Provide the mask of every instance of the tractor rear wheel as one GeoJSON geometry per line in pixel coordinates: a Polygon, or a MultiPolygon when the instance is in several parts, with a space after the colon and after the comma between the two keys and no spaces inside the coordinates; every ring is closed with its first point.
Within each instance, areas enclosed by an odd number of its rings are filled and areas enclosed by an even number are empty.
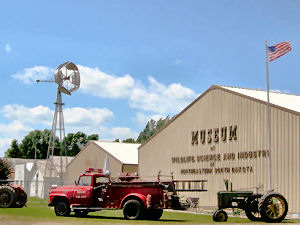
{"type": "Polygon", "coordinates": [[[213,215],[213,220],[216,222],[226,222],[228,218],[228,216],[226,212],[222,210],[217,210],[213,215]]]}
{"type": "Polygon", "coordinates": [[[270,192],[262,196],[262,197],[259,202],[259,211],[261,215],[263,221],[267,222],[276,223],[280,222],[284,219],[287,214],[288,210],[288,204],[286,200],[280,193],[274,192],[270,192]]]}
{"type": "Polygon", "coordinates": [[[259,200],[262,196],[261,194],[257,194],[252,196],[247,199],[247,205],[246,203],[245,213],[249,220],[254,221],[261,221],[261,216],[259,212],[258,206],[259,202],[259,200]]]}
{"type": "Polygon", "coordinates": [[[15,191],[12,187],[8,186],[0,186],[0,208],[7,208],[11,207],[15,204],[16,200],[16,195],[15,191]]]}
{"type": "Polygon", "coordinates": [[[143,208],[141,203],[140,202],[140,201],[134,199],[130,199],[132,200],[129,200],[124,204],[123,211],[124,218],[131,220],[141,219],[143,215],[143,208]]]}
{"type": "Polygon", "coordinates": [[[24,192],[22,192],[18,197],[17,195],[17,199],[15,205],[16,207],[21,208],[25,206],[27,202],[27,194],[24,192]]]}

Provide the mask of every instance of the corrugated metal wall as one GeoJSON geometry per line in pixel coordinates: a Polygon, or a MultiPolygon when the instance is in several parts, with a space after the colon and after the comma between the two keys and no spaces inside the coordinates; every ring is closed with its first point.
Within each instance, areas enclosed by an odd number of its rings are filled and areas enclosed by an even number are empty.
{"type": "MultiPolygon", "coordinates": [[[[261,187],[260,191],[264,192],[270,189],[269,184],[269,152],[267,148],[267,106],[261,102],[227,91],[221,88],[213,88],[192,104],[184,111],[169,125],[148,142],[140,147],[139,154],[139,172],[141,176],[154,176],[161,169],[165,175],[173,171],[176,179],[208,179],[207,186],[208,192],[200,193],[184,193],[188,196],[200,197],[200,206],[216,206],[217,202],[216,195],[217,191],[224,190],[224,178],[233,183],[233,189],[255,190],[256,187],[261,187]],[[219,129],[219,141],[207,143],[207,136],[210,129],[214,130],[219,129]],[[229,126],[237,126],[237,140],[229,140],[229,126]],[[198,144],[192,145],[192,131],[198,132],[198,144]],[[221,131],[223,127],[227,127],[227,137],[225,141],[221,140],[221,131]],[[201,129],[206,131],[205,143],[201,144],[200,135],[201,129]],[[213,156],[220,157],[220,160],[206,159],[213,156]],[[230,155],[229,159],[223,158],[230,155]]],[[[275,190],[281,193],[287,198],[289,205],[289,212],[300,212],[300,195],[299,186],[300,169],[299,138],[299,114],[273,107],[271,107],[271,142],[272,170],[273,185],[275,190]]]]}

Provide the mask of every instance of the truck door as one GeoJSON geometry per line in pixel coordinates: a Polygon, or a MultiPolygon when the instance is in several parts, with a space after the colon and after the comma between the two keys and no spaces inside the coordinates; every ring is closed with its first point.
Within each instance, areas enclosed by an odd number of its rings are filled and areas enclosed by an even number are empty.
{"type": "Polygon", "coordinates": [[[92,194],[93,187],[92,186],[92,182],[91,176],[81,176],[79,179],[76,190],[75,189],[74,196],[74,205],[81,206],[92,206],[93,201],[92,194]]]}
{"type": "Polygon", "coordinates": [[[99,207],[106,208],[110,202],[111,198],[110,193],[109,195],[110,190],[109,186],[110,181],[108,177],[100,176],[98,177],[96,177],[95,182],[94,193],[96,205],[99,207]]]}

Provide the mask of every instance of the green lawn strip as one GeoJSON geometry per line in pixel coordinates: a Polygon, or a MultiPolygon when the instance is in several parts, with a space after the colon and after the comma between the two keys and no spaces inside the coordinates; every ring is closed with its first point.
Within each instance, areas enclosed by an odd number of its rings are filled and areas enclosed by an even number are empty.
{"type": "MultiPolygon", "coordinates": [[[[70,222],[74,222],[74,224],[88,222],[92,224],[105,222],[108,223],[136,224],[184,224],[215,223],[212,219],[212,215],[205,215],[189,213],[172,212],[168,212],[164,211],[162,218],[158,221],[154,221],[136,220],[135,221],[125,220],[123,216],[122,210],[105,210],[98,212],[91,213],[85,218],[76,218],[72,212],[70,217],[59,217],[55,215],[53,207],[47,207],[47,200],[35,198],[29,198],[28,201],[27,207],[21,208],[16,208],[0,209],[0,216],[6,220],[29,221],[35,221],[70,222]]],[[[246,218],[234,217],[229,215],[228,223],[249,223],[250,221],[246,218]]],[[[283,222],[292,223],[300,223],[300,220],[286,220],[283,222]]]]}

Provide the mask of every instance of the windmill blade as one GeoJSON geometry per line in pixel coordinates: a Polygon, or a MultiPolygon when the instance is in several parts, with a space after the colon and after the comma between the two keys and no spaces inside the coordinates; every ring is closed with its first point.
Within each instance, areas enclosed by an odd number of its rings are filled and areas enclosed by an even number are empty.
{"type": "Polygon", "coordinates": [[[75,86],[79,88],[80,86],[80,75],[79,71],[74,71],[74,75],[72,76],[71,77],[71,83],[75,85],[75,86]]]}
{"type": "Polygon", "coordinates": [[[80,87],[75,87],[73,88],[72,88],[69,90],[70,94],[74,91],[75,91],[80,87]]]}
{"type": "Polygon", "coordinates": [[[59,70],[55,73],[54,77],[54,81],[58,84],[61,85],[62,84],[64,75],[62,71],[60,70],[59,70]]]}
{"type": "Polygon", "coordinates": [[[66,62],[62,64],[57,67],[57,70],[59,70],[71,62],[68,62],[70,61],[66,62]]]}
{"type": "Polygon", "coordinates": [[[73,63],[71,62],[69,62],[65,65],[68,70],[72,70],[77,71],[75,70],[79,71],[78,70],[77,66],[73,63]]]}
{"type": "Polygon", "coordinates": [[[63,86],[59,86],[61,87],[58,87],[59,91],[68,95],[71,95],[71,92],[64,87],[63,86]]]}

